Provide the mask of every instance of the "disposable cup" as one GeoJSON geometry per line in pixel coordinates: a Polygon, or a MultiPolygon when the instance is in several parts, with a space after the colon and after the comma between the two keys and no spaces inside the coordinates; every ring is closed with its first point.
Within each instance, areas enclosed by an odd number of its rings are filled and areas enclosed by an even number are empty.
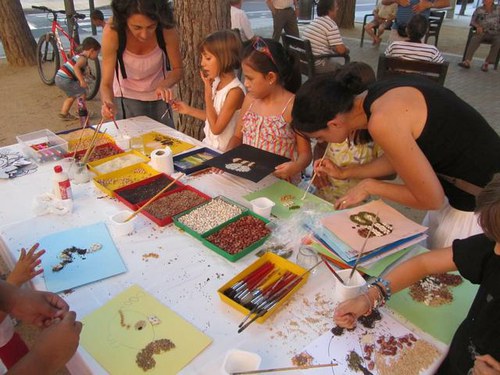
{"type": "Polygon", "coordinates": [[[241,350],[237,349],[231,349],[226,353],[225,358],[223,362],[222,368],[224,374],[231,374],[235,372],[251,371],[258,370],[261,362],[261,358],[258,354],[251,352],[241,350]]]}
{"type": "Polygon", "coordinates": [[[130,235],[134,230],[136,217],[134,217],[130,220],[125,222],[125,220],[133,213],[129,211],[120,211],[110,217],[110,220],[112,232],[118,236],[123,236],[130,235]]]}
{"type": "Polygon", "coordinates": [[[130,149],[130,143],[131,137],[127,135],[122,135],[117,137],[116,136],[115,141],[116,145],[122,149],[122,150],[126,151],[130,149]]]}
{"type": "Polygon", "coordinates": [[[363,278],[359,272],[355,271],[350,280],[348,279],[352,269],[338,270],[337,273],[344,282],[344,284],[340,283],[336,278],[335,281],[335,291],[334,298],[336,302],[342,302],[348,299],[353,298],[359,295],[365,291],[366,286],[366,282],[363,278]]]}
{"type": "Polygon", "coordinates": [[[261,216],[265,218],[270,218],[271,212],[275,204],[273,201],[265,197],[260,197],[250,201],[250,202],[252,206],[252,211],[261,216]]]}

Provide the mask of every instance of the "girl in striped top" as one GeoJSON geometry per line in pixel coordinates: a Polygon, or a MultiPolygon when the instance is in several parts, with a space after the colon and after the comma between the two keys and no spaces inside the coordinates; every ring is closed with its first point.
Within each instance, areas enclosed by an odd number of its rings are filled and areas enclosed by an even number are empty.
{"type": "Polygon", "coordinates": [[[292,160],[277,166],[274,173],[277,177],[297,182],[301,171],[305,169],[312,159],[311,146],[309,140],[293,131],[290,125],[294,93],[301,85],[301,77],[299,68],[292,56],[288,55],[280,43],[270,39],[256,38],[253,43],[247,46],[243,52],[242,67],[245,79],[244,83],[248,93],[243,103],[240,116],[235,133],[228,146],[229,150],[243,143],[267,151],[290,158],[292,160]]]}
{"type": "Polygon", "coordinates": [[[83,71],[86,68],[88,59],[96,60],[101,48],[100,44],[95,38],[89,37],[84,39],[80,47],[82,51],[80,54],[74,56],[62,65],[56,74],[55,83],[67,96],[63,103],[59,117],[65,121],[78,119],[69,113],[70,110],[76,98],[85,95],[85,89],[88,87],[86,81],[84,80],[83,71]]]}

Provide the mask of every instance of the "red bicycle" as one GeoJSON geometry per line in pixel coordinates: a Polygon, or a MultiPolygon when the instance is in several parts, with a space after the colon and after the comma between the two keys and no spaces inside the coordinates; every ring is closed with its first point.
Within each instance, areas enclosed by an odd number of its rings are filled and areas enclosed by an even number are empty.
{"type": "MultiPolygon", "coordinates": [[[[85,18],[85,14],[75,13],[71,16],[73,26],[71,32],[71,36],[67,33],[58,21],[58,14],[66,14],[64,10],[55,11],[44,6],[32,6],[32,8],[45,12],[52,15],[52,26],[51,31],[41,36],[37,45],[37,64],[40,77],[45,84],[50,85],[54,84],[56,74],[61,65],[61,59],[66,62],[78,53],[78,45],[75,40],[78,30],[78,21],[85,18]],[[63,43],[60,33],[69,41],[69,50],[64,50],[63,43]]],[[[84,72],[84,78],[88,86],[86,90],[86,98],[90,100],[95,97],[99,89],[101,76],[99,60],[89,60],[87,66],[84,72]]]]}

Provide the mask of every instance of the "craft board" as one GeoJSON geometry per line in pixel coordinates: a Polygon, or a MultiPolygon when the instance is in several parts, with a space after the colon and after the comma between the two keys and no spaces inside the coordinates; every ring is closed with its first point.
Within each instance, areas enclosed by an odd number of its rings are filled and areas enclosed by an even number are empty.
{"type": "Polygon", "coordinates": [[[142,135],[145,155],[149,156],[151,152],[157,149],[162,149],[168,146],[172,150],[172,154],[175,155],[192,148],[195,147],[194,145],[181,140],[171,136],[167,135],[154,131],[147,133],[142,135]]]}
{"type": "Polygon", "coordinates": [[[305,191],[299,188],[294,185],[283,180],[279,180],[270,186],[261,190],[245,195],[244,198],[249,201],[261,197],[266,197],[274,202],[275,205],[272,209],[271,213],[278,218],[283,219],[290,217],[293,213],[298,212],[303,205],[307,203],[329,207],[333,210],[333,206],[328,202],[312,194],[307,193],[303,201],[301,199],[305,191]]]}
{"type": "Polygon", "coordinates": [[[239,146],[219,156],[206,161],[204,164],[218,168],[232,174],[249,180],[254,182],[258,182],[268,175],[274,172],[275,167],[286,162],[290,161],[290,159],[279,155],[256,148],[245,144],[239,146]]]}
{"type": "Polygon", "coordinates": [[[211,159],[221,154],[208,148],[202,148],[196,150],[185,153],[174,157],[173,161],[175,169],[186,174],[189,174],[209,167],[204,162],[211,159]]]}
{"type": "Polygon", "coordinates": [[[425,232],[427,228],[414,222],[407,218],[396,210],[380,200],[376,200],[354,208],[337,212],[333,215],[325,217],[321,221],[325,228],[336,235],[346,244],[351,248],[358,252],[362,249],[367,235],[371,227],[372,220],[365,220],[366,224],[359,224],[362,220],[363,212],[369,213],[373,219],[378,212],[378,222],[373,228],[372,235],[366,244],[364,252],[370,252],[376,249],[403,239],[411,237],[425,232]],[[379,228],[384,230],[386,234],[380,232],[379,228]]]}
{"type": "MultiPolygon", "coordinates": [[[[358,374],[363,373],[377,375],[387,373],[397,374],[400,373],[395,366],[402,365],[400,361],[401,355],[401,349],[398,349],[398,353],[394,356],[381,356],[382,360],[387,364],[391,361],[399,362],[399,364],[394,363],[389,372],[380,371],[375,363],[375,368],[368,370],[371,372],[364,372],[359,369],[354,369],[349,367],[348,356],[352,351],[356,352],[361,358],[361,365],[367,370],[370,362],[375,362],[373,353],[370,360],[363,358],[366,353],[364,350],[365,345],[375,345],[375,350],[379,350],[380,344],[376,341],[383,335],[387,341],[391,335],[397,339],[410,334],[421,344],[425,343],[433,347],[432,355],[423,356],[431,359],[429,365],[419,373],[422,374],[434,374],[444,356],[444,346],[439,345],[439,348],[433,343],[426,341],[411,331],[399,322],[387,314],[382,312],[381,314],[382,320],[376,321],[373,328],[367,328],[358,322],[356,328],[352,331],[344,330],[341,335],[335,335],[330,331],[324,334],[305,347],[302,353],[305,352],[313,358],[311,363],[318,364],[337,363],[337,366],[331,368],[315,369],[314,374],[334,375],[347,374],[358,374]]],[[[411,348],[403,344],[405,351],[415,350],[415,340],[411,348]]],[[[415,367],[410,364],[407,369],[415,370],[415,367]]],[[[406,374],[414,374],[411,371],[406,374]]]]}
{"type": "MultiPolygon", "coordinates": [[[[438,306],[428,306],[421,302],[415,301],[410,295],[410,289],[407,288],[393,295],[387,304],[390,308],[406,318],[409,321],[442,342],[450,345],[454,333],[467,314],[478,289],[478,285],[471,284],[469,281],[463,278],[462,284],[449,288],[453,296],[453,300],[450,304],[446,304],[438,306]]],[[[419,252],[429,251],[422,248],[419,252]]]]}
{"type": "Polygon", "coordinates": [[[46,254],[41,258],[47,290],[57,293],[63,291],[68,290],[125,272],[127,269],[111,237],[105,224],[103,222],[83,227],[75,228],[46,236],[40,239],[40,249],[46,249],[46,254]],[[72,262],[65,265],[61,270],[54,272],[53,267],[61,263],[61,252],[65,249],[73,247],[88,249],[94,244],[102,245],[101,249],[81,255],[74,253],[72,262]]]}
{"type": "Polygon", "coordinates": [[[207,336],[161,303],[137,285],[133,285],[87,316],[82,320],[84,328],[81,334],[80,342],[89,353],[111,374],[176,374],[210,344],[212,340],[207,336]],[[136,364],[136,355],[151,342],[162,339],[168,339],[176,346],[167,351],[162,351],[152,357],[156,362],[155,367],[145,371],[136,364]]]}

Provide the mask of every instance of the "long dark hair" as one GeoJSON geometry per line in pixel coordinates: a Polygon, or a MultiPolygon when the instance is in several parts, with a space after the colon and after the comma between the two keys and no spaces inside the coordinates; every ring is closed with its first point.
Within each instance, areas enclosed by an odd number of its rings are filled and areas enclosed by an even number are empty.
{"type": "Polygon", "coordinates": [[[174,27],[173,11],[169,2],[165,0],[111,0],[111,7],[113,14],[112,25],[113,29],[120,31],[126,29],[127,21],[129,17],[135,14],[140,14],[146,16],[152,20],[157,22],[164,28],[170,29],[174,27]]]}
{"type": "Polygon", "coordinates": [[[299,63],[294,56],[290,55],[279,42],[266,38],[261,38],[266,44],[273,59],[269,58],[266,54],[256,50],[253,43],[249,43],[244,49],[242,55],[242,62],[248,64],[252,69],[265,75],[271,72],[277,73],[280,84],[287,90],[294,93],[298,90],[301,85],[301,76],[299,63]]]}

